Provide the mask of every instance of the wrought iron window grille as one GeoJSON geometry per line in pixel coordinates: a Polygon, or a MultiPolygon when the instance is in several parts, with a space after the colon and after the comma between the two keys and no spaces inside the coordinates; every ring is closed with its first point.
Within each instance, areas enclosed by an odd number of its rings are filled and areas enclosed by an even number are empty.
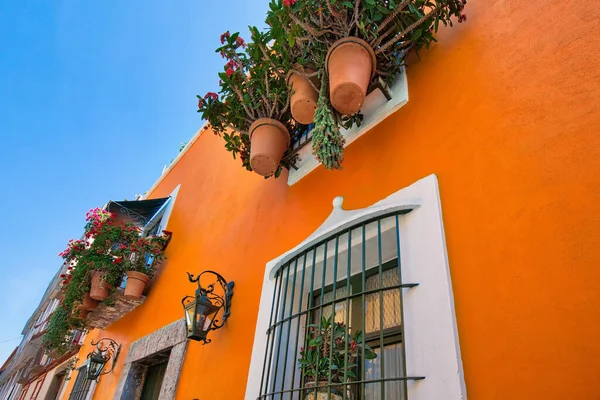
{"type": "Polygon", "coordinates": [[[314,400],[324,398],[335,400],[349,399],[360,400],[407,399],[407,381],[425,379],[424,376],[406,376],[406,350],[404,346],[404,332],[403,291],[418,287],[418,282],[402,282],[399,220],[407,211],[402,211],[363,222],[327,238],[289,260],[276,274],[264,360],[259,399],[295,400],[314,400]],[[345,354],[343,365],[333,365],[334,334],[323,336],[332,342],[326,348],[329,354],[318,352],[314,363],[317,372],[312,375],[299,366],[300,348],[310,346],[310,326],[324,317],[330,317],[336,323],[342,323],[346,331],[344,342],[339,354],[345,354]],[[351,364],[348,349],[351,344],[350,336],[358,331],[363,332],[355,367],[351,364]],[[369,360],[365,357],[368,345],[377,353],[377,359],[369,360]],[[321,379],[320,364],[329,365],[326,379],[321,379]],[[342,374],[333,370],[343,370],[342,374]]]}

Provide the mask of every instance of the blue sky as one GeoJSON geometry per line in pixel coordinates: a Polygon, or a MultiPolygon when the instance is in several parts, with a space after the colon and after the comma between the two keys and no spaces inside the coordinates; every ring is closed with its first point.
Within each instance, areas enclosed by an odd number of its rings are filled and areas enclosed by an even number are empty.
{"type": "Polygon", "coordinates": [[[62,262],[58,255],[69,239],[81,235],[85,211],[111,200],[132,199],[136,194],[145,192],[159,176],[163,167],[177,155],[180,143],[189,140],[201,125],[194,95],[216,90],[223,61],[213,50],[218,46],[219,35],[226,30],[239,31],[247,38],[247,25],[262,26],[269,0],[177,0],[113,0],[97,1],[65,0],[0,0],[0,184],[3,220],[0,238],[2,288],[0,295],[0,363],[4,361],[20,340],[2,342],[19,336],[24,324],[37,305],[49,281],[62,262]]]}

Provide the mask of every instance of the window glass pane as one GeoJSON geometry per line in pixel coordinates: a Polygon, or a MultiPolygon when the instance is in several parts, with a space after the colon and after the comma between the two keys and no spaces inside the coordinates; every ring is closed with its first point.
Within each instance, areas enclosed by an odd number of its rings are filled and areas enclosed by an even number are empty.
{"type": "MultiPolygon", "coordinates": [[[[345,282],[337,284],[342,287],[336,289],[335,317],[335,322],[346,323],[346,316],[347,302],[346,298],[349,294],[345,282]],[[336,301],[339,299],[344,299],[339,302],[336,301]]],[[[334,300],[332,290],[331,290],[324,293],[323,298],[323,304],[329,303],[334,300]]],[[[323,308],[322,317],[329,318],[332,314],[332,306],[331,304],[323,308]]],[[[317,309],[314,313],[313,321],[316,323],[320,315],[317,309]]],[[[320,298],[320,291],[319,294],[315,299],[315,306],[321,305],[320,298]]]]}
{"type": "MultiPolygon", "coordinates": [[[[400,380],[395,381],[389,381],[385,382],[385,399],[381,398],[381,382],[365,384],[365,400],[374,400],[401,399],[405,398],[403,392],[404,383],[400,380]]],[[[389,345],[384,347],[385,378],[392,378],[405,376],[402,367],[402,344],[397,344],[389,345]]],[[[365,379],[368,380],[381,379],[381,370],[380,366],[381,360],[381,349],[379,348],[374,350],[378,357],[371,360],[366,360],[365,379]]]]}
{"type": "MultiPolygon", "coordinates": [[[[400,289],[383,290],[383,329],[400,326],[401,322],[400,295],[400,289]]],[[[365,296],[365,329],[367,334],[380,330],[380,293],[376,292],[365,296]]],[[[394,267],[383,272],[382,274],[383,288],[400,284],[398,269],[394,267]]],[[[379,273],[366,279],[366,291],[379,289],[379,273]]]]}

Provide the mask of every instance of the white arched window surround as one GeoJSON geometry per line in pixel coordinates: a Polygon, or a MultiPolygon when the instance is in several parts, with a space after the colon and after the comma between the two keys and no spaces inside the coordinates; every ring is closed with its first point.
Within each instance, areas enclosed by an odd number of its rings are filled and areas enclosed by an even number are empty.
{"type": "Polygon", "coordinates": [[[245,396],[245,400],[254,400],[259,396],[266,342],[275,284],[274,276],[277,270],[289,260],[309,247],[338,232],[372,218],[404,210],[411,210],[401,217],[400,225],[402,246],[402,282],[419,282],[418,287],[406,291],[403,297],[404,305],[405,336],[407,376],[425,376],[424,380],[410,381],[408,385],[408,396],[410,400],[466,400],[466,393],[454,306],[450,273],[446,248],[437,176],[430,175],[395,193],[367,208],[355,210],[343,210],[341,197],[334,199],[334,210],[324,223],[302,243],[270,262],[266,266],[245,396]]]}

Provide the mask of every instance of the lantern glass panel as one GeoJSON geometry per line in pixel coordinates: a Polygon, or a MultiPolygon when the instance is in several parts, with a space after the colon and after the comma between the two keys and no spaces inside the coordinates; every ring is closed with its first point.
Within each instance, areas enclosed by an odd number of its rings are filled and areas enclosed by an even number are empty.
{"type": "Polygon", "coordinates": [[[195,301],[191,301],[184,306],[185,312],[185,316],[187,332],[189,334],[193,332],[195,324],[194,325],[196,307],[196,303],[195,301]]]}
{"type": "Polygon", "coordinates": [[[201,331],[206,332],[211,329],[210,328],[215,315],[218,312],[219,308],[211,303],[204,297],[197,301],[196,309],[195,322],[196,329],[201,331]]]}
{"type": "Polygon", "coordinates": [[[96,379],[101,373],[103,369],[106,364],[107,360],[103,355],[98,353],[93,353],[89,360],[88,369],[88,377],[91,379],[96,379]]]}

